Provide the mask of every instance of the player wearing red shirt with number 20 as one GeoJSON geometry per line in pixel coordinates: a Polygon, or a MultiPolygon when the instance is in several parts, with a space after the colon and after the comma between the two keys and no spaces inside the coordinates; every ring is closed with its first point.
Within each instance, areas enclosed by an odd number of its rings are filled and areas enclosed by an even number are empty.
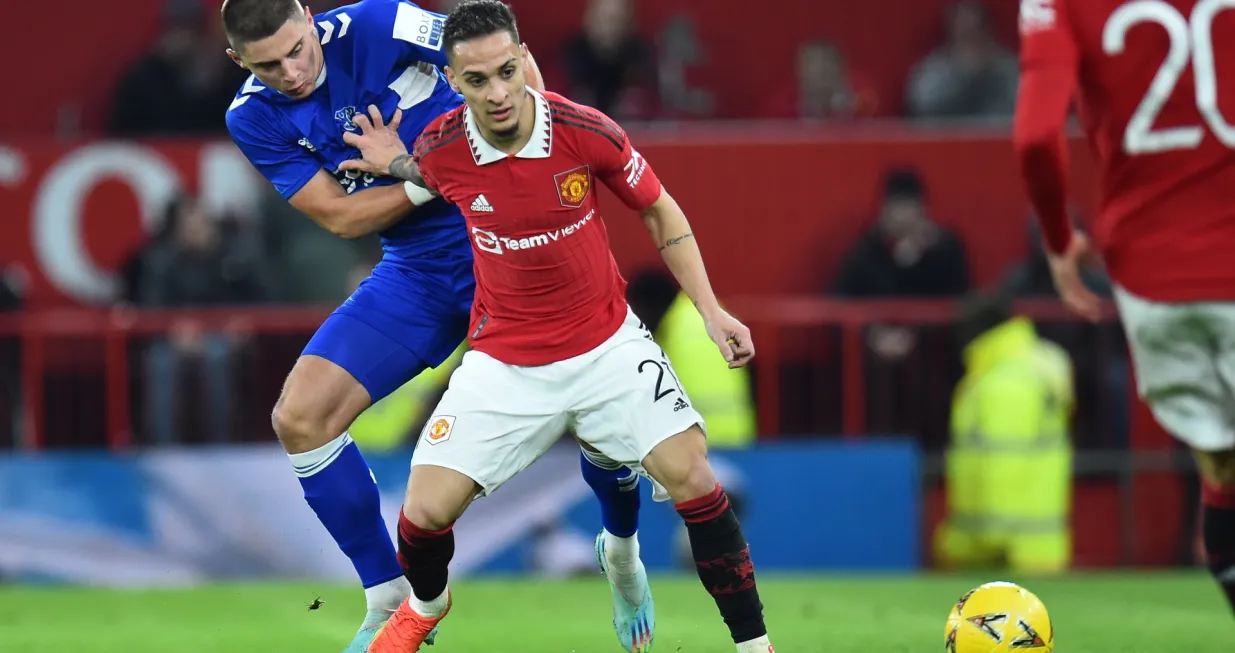
{"type": "MultiPolygon", "coordinates": [[[[453,552],[452,526],[473,498],[488,494],[535,461],[568,430],[605,457],[648,475],[657,483],[658,499],[672,498],[686,523],[700,579],[715,600],[740,653],[771,653],[748,547],[740,525],[709,464],[702,418],[691,406],[661,348],[626,305],[622,280],[611,253],[593,185],[603,183],[631,208],[640,212],[671,271],[702,313],[710,334],[732,368],[744,365],[755,355],[748,329],[718,307],[686,217],[620,128],[601,113],[550,93],[539,94],[525,86],[516,23],[510,8],[498,0],[469,0],[459,5],[446,20],[442,37],[449,81],[465,97],[466,105],[431,122],[415,145],[413,167],[401,142],[386,130],[369,128],[355,141],[371,172],[404,178],[429,188],[462,209],[472,236],[477,286],[469,337],[471,345],[417,445],[399,527],[399,550],[413,593],[372,641],[370,653],[414,652],[451,607],[446,571],[453,552]]],[[[642,653],[651,644],[650,623],[646,637],[624,647],[642,653]]]]}
{"type": "Polygon", "coordinates": [[[1088,139],[1102,167],[1101,206],[1095,237],[1115,285],[1116,301],[1129,338],[1141,393],[1162,426],[1194,450],[1203,483],[1203,538],[1210,568],[1235,608],[1235,276],[1235,127],[1227,121],[1235,118],[1235,2],[1223,0],[1022,0],[1020,16],[1022,78],[1014,131],[1016,147],[1029,195],[1041,222],[1055,281],[1065,304],[1090,319],[1097,319],[1100,301],[1080,282],[1079,266],[1090,253],[1088,239],[1073,232],[1065,212],[1067,168],[1064,123],[1074,94],[1088,139]]]}

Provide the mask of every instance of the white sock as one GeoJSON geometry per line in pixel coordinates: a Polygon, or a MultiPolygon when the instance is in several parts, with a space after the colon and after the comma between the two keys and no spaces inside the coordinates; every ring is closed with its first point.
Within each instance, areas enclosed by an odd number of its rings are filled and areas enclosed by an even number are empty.
{"type": "Polygon", "coordinates": [[[643,570],[643,564],[639,557],[639,543],[637,537],[637,533],[629,537],[621,537],[614,535],[606,530],[603,534],[604,542],[604,552],[606,565],[615,584],[625,597],[633,601],[639,601],[642,597],[642,588],[640,584],[640,574],[643,570]]]}
{"type": "Polygon", "coordinates": [[[318,448],[305,452],[294,454],[287,454],[293,466],[294,471],[297,477],[304,478],[312,476],[324,469],[337,458],[347,446],[353,442],[349,432],[344,432],[339,436],[318,448]]]}
{"type": "Polygon", "coordinates": [[[447,588],[437,597],[428,601],[424,601],[415,596],[414,592],[408,596],[407,601],[410,607],[418,614],[425,617],[434,618],[439,616],[444,613],[449,603],[449,589],[447,588]]]}
{"type": "Polygon", "coordinates": [[[392,611],[397,609],[402,601],[406,599],[411,593],[411,586],[405,577],[401,576],[384,583],[365,589],[366,607],[368,611],[392,611]]]}
{"type": "Polygon", "coordinates": [[[738,653],[774,653],[769,637],[765,635],[758,638],[737,644],[737,649],[738,653]]]}

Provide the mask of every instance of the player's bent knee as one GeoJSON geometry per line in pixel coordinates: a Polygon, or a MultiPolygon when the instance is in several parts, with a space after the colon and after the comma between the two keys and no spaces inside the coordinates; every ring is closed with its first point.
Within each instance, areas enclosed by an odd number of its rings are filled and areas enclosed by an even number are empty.
{"type": "Polygon", "coordinates": [[[706,441],[698,425],[663,441],[654,448],[643,461],[643,466],[653,478],[663,485],[675,502],[686,501],[707,495],[714,490],[717,482],[707,457],[706,441]]]}
{"type": "Polygon", "coordinates": [[[293,454],[315,450],[338,437],[370,403],[368,393],[360,383],[338,365],[319,357],[303,356],[297,362],[287,380],[272,413],[272,425],[286,451],[293,454]]]}
{"type": "Polygon", "coordinates": [[[296,410],[296,404],[289,404],[281,398],[272,412],[271,419],[273,429],[286,451],[291,454],[302,453],[316,449],[326,444],[331,438],[327,437],[325,428],[314,428],[314,418],[305,411],[296,410]]]}
{"type": "Polygon", "coordinates": [[[699,456],[690,460],[685,472],[676,482],[674,486],[665,485],[670,495],[677,502],[686,501],[708,495],[716,488],[717,482],[713,471],[705,456],[699,456]]]}
{"type": "Polygon", "coordinates": [[[463,513],[481,488],[473,479],[455,470],[433,465],[414,465],[410,476],[403,506],[403,514],[409,521],[423,529],[435,531],[450,527],[463,513]]]}
{"type": "Polygon", "coordinates": [[[448,528],[454,524],[461,515],[461,511],[456,511],[441,503],[435,503],[426,499],[420,499],[404,504],[403,509],[404,516],[415,525],[423,529],[431,531],[439,531],[448,528]]]}

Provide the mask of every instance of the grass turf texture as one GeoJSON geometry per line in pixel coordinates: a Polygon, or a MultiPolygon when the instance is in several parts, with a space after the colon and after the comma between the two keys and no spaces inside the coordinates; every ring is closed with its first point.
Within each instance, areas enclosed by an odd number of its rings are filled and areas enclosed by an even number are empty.
{"type": "MultiPolygon", "coordinates": [[[[362,593],[355,587],[288,583],[218,585],[186,590],[131,591],[0,586],[0,650],[46,653],[165,653],[172,650],[199,653],[337,653],[353,635],[363,613],[362,593]],[[307,607],[318,596],[324,603],[312,612],[307,607]]],[[[778,650],[787,653],[917,653],[943,650],[945,617],[953,602],[966,590],[992,578],[963,576],[865,577],[779,577],[768,574],[759,579],[769,626],[778,650]]],[[[1060,653],[1230,653],[1235,630],[1230,614],[1213,583],[1203,574],[1079,574],[1057,579],[1006,578],[1024,584],[1046,602],[1056,628],[1056,650],[1060,653]]],[[[430,653],[617,653],[620,649],[610,627],[609,591],[602,577],[566,581],[498,580],[458,583],[453,612],[443,623],[438,645],[424,649],[430,653]]],[[[658,610],[657,653],[730,653],[734,648],[712,602],[692,576],[653,578],[658,610]]]]}

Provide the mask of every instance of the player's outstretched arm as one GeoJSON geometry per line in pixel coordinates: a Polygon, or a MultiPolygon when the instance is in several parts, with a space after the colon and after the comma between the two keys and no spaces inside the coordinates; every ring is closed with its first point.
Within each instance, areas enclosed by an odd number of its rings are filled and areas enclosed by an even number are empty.
{"type": "Polygon", "coordinates": [[[1065,129],[1070,106],[1076,90],[1079,71],[1080,51],[1067,18],[1069,13],[1053,0],[1022,3],[1019,18],[1021,45],[1019,56],[1020,77],[1013,131],[1013,142],[1028,196],[1042,227],[1044,239],[1050,251],[1058,254],[1067,250],[1072,233],[1067,207],[1068,154],[1065,129]]]}
{"type": "Polygon", "coordinates": [[[357,191],[349,195],[330,173],[321,169],[310,181],[290,198],[290,203],[321,226],[337,236],[350,239],[358,238],[382,231],[395,224],[415,206],[401,185],[385,186],[357,191]]]}
{"type": "Polygon", "coordinates": [[[1022,4],[1019,24],[1021,38],[1019,91],[1013,129],[1013,141],[1026,191],[1040,223],[1053,279],[1061,298],[1070,309],[1092,321],[1100,319],[1100,298],[1084,285],[1079,268],[1094,256],[1085,237],[1074,232],[1067,206],[1067,184],[1069,169],[1066,123],[1076,89],[1080,63],[1080,51],[1067,20],[1068,13],[1049,0],[1044,2],[1022,4]]]}
{"type": "Polygon", "coordinates": [[[295,207],[330,232],[345,238],[356,238],[384,230],[402,218],[417,202],[400,186],[373,188],[348,194],[331,172],[323,169],[321,160],[306,149],[301,136],[277,128],[285,121],[277,120],[257,103],[249,102],[233,106],[227,113],[227,127],[235,143],[255,168],[295,207]]]}
{"type": "Polygon", "coordinates": [[[659,198],[649,207],[642,212],[642,217],[668,268],[704,319],[708,332],[732,368],[742,367],[753,358],[755,351],[749,329],[721,308],[710,284],[700,250],[685,214],[673,198],[662,188],[659,198]]]}

